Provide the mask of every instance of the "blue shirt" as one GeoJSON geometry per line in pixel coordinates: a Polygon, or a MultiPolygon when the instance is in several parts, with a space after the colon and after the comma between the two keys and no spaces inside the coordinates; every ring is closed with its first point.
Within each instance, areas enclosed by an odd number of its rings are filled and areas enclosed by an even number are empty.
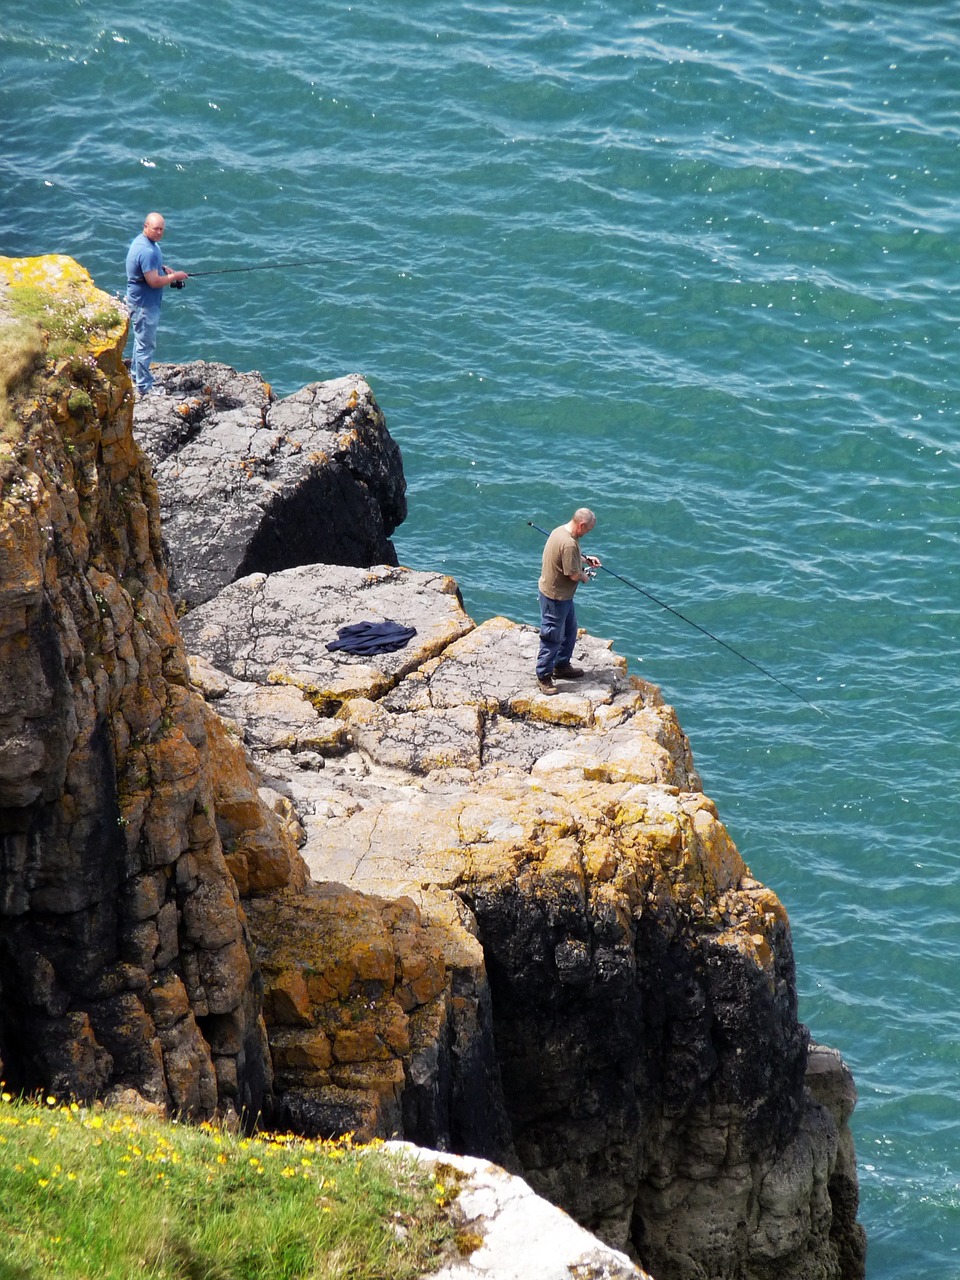
{"type": "Polygon", "coordinates": [[[159,243],[151,241],[145,234],[141,233],[132,241],[126,257],[127,297],[130,302],[151,309],[160,310],[164,288],[154,288],[145,281],[145,273],[151,269],[163,275],[163,259],[159,243]]]}

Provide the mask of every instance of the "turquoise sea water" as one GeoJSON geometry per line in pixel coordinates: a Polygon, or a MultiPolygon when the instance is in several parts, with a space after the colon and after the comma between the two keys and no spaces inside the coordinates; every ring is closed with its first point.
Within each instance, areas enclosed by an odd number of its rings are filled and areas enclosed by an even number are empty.
{"type": "Polygon", "coordinates": [[[209,358],[260,370],[283,395],[314,379],[360,371],[369,378],[404,454],[411,514],[395,538],[401,562],[455,574],[472,615],[534,620],[540,538],[525,521],[552,527],[583,502],[600,517],[589,546],[611,567],[746,654],[822,709],[816,710],[616,579],[602,575],[579,595],[580,624],[606,637],[676,705],[709,792],[754,873],[778,891],[792,916],[802,1014],[817,1038],[840,1049],[856,1074],[861,1099],[854,1119],[871,1279],[960,1277],[960,939],[957,637],[960,445],[957,323],[960,313],[960,10],[934,0],[767,0],[479,4],[222,0],[144,9],[89,0],[7,0],[0,19],[0,253],[72,253],[107,291],[121,291],[124,250],[151,208],[167,215],[166,261],[194,271],[311,259],[319,266],[202,278],[164,300],[159,359],[209,358]]]}

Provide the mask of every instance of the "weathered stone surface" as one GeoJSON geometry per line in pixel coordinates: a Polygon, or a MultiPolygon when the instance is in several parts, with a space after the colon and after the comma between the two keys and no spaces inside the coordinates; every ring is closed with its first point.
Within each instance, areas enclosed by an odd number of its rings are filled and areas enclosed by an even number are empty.
{"type": "Polygon", "coordinates": [[[153,463],[160,489],[162,521],[174,592],[191,607],[212,597],[222,587],[253,572],[272,572],[321,560],[357,566],[397,562],[390,535],[407,514],[401,457],[368,385],[359,375],[315,384],[279,401],[258,373],[241,374],[221,364],[198,362],[182,366],[158,365],[153,370],[166,398],[147,397],[135,406],[135,433],[153,463]]]}
{"type": "Polygon", "coordinates": [[[90,337],[78,353],[49,363],[17,405],[17,432],[7,430],[0,445],[0,1057],[8,1085],[86,1098],[131,1087],[151,1101],[188,1114],[262,1110],[269,1098],[270,1064],[237,886],[223,855],[219,826],[234,837],[249,885],[295,885],[305,878],[292,824],[264,799],[239,745],[210,744],[216,718],[188,683],[188,671],[164,567],[155,483],[132,434],[132,387],[121,360],[127,321],[69,258],[0,260],[5,289],[49,289],[49,309],[70,308],[75,322],[90,316],[90,337]],[[233,1019],[237,1037],[229,1051],[212,1046],[203,1027],[213,1017],[233,1019]],[[223,815],[217,812],[216,779],[226,792],[223,815]]]}
{"type": "MultiPolygon", "coordinates": [[[[181,623],[187,645],[222,673],[252,684],[287,685],[300,690],[318,711],[335,711],[347,698],[377,696],[474,626],[462,608],[456,584],[448,576],[380,566],[365,569],[328,565],[309,565],[270,575],[254,574],[231,585],[210,602],[190,612],[181,623]],[[417,634],[405,648],[389,654],[363,655],[328,652],[324,644],[337,639],[338,628],[354,622],[390,620],[416,628],[417,634]]],[[[245,692],[230,686],[236,699],[245,692]]]]}
{"type": "Polygon", "coordinates": [[[557,1208],[535,1194],[526,1183],[501,1168],[471,1156],[443,1155],[405,1143],[391,1142],[386,1148],[429,1168],[450,1200],[450,1214],[457,1227],[458,1260],[447,1262],[430,1280],[587,1280],[653,1280],[622,1253],[603,1244],[557,1208]]]}
{"type": "Polygon", "coordinates": [[[410,899],[383,900],[334,883],[313,884],[301,893],[256,897],[247,902],[251,930],[257,941],[278,1101],[273,1122],[320,1136],[351,1131],[365,1138],[402,1133],[417,1141],[481,1151],[509,1163],[514,1159],[490,1029],[489,993],[481,948],[456,918],[427,920],[410,899]]]}
{"type": "MultiPolygon", "coordinates": [[[[80,1096],[127,1096],[196,1114],[268,1107],[276,1074],[276,1118],[308,1133],[398,1134],[496,1159],[666,1280],[856,1280],[864,1273],[849,1115],[855,1093],[839,1055],[814,1046],[798,1021],[789,924],[776,895],[753,879],[702,789],[673,710],[600,641],[581,635],[577,653],[588,675],[547,700],[532,679],[536,632],[498,618],[474,628],[450,579],[391,567],[304,566],[242,577],[187,617],[189,671],[164,570],[156,488],[133,439],[121,326],[57,368],[20,407],[21,437],[0,442],[0,903],[0,1059],[7,1083],[80,1096]],[[418,629],[407,649],[373,658],[326,651],[325,642],[345,623],[389,617],[418,629]]],[[[205,433],[205,396],[231,419],[224,434],[246,440],[252,505],[268,504],[274,459],[283,454],[281,508],[297,485],[297,449],[259,434],[276,405],[256,377],[231,393],[228,370],[204,387],[170,386],[191,438],[167,435],[163,465],[205,433]]],[[[92,291],[68,260],[0,260],[0,276],[92,291]]],[[[309,387],[294,409],[317,424],[338,394],[309,387]]],[[[593,1255],[576,1265],[587,1274],[607,1274],[593,1255]]]]}
{"type": "MultiPolygon", "coordinates": [[[[403,1104],[416,1080],[449,1098],[458,1066],[450,1035],[462,1046],[495,1040],[501,1105],[509,1121],[502,1154],[456,1140],[453,1108],[432,1109],[416,1140],[485,1154],[521,1170],[534,1188],[615,1246],[631,1248],[661,1280],[707,1275],[812,1280],[862,1275],[862,1248],[850,1202],[847,1116],[816,1103],[804,1087],[809,1037],[798,1020],[789,923],[777,896],[753,879],[700,785],[685,737],[655,687],[632,678],[608,645],[583,634],[576,657],[588,674],[549,699],[538,692],[533,675],[537,632],[499,618],[458,632],[438,653],[380,658],[374,670],[350,655],[309,652],[346,613],[318,609],[321,626],[301,620],[302,584],[339,572],[320,567],[249,581],[186,620],[187,640],[204,655],[203,678],[246,736],[262,774],[294,805],[306,836],[300,851],[314,878],[417,904],[424,925],[445,935],[443,947],[467,945],[472,962],[423,1005],[415,1004],[415,979],[390,997],[422,1032],[416,1063],[406,1055],[404,1034],[385,1038],[383,1009],[352,1002],[349,1028],[330,1025],[358,983],[328,972],[324,987],[288,977],[267,1016],[284,1021],[279,1096],[291,1099],[289,1115],[375,1134],[415,1134],[403,1104]],[[317,724],[297,705],[295,742],[263,730],[251,684],[291,676],[310,698],[317,724]],[[291,583],[289,611],[273,606],[268,627],[236,602],[241,589],[280,602],[291,583]],[[478,981],[490,984],[457,1030],[458,991],[478,992],[478,981]],[[326,743],[321,752],[297,749],[306,738],[326,743]]],[[[390,617],[410,621],[399,601],[405,587],[423,608],[420,575],[394,569],[390,617]]],[[[330,942],[297,939],[300,967],[331,950],[330,942]]],[[[265,971],[272,967],[270,933],[259,919],[254,929],[265,971]]],[[[409,973],[426,963],[418,942],[409,973]]]]}

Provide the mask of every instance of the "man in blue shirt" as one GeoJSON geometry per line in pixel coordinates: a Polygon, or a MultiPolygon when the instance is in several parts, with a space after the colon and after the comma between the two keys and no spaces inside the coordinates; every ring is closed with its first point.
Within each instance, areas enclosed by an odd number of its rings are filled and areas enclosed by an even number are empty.
{"type": "Polygon", "coordinates": [[[142,232],[131,243],[126,259],[127,290],[126,299],[130,313],[134,344],[130,372],[138,396],[163,393],[155,388],[150,366],[156,347],[163,288],[188,279],[188,273],[164,266],[159,244],[164,232],[164,217],[154,211],[147,215],[142,232]]]}

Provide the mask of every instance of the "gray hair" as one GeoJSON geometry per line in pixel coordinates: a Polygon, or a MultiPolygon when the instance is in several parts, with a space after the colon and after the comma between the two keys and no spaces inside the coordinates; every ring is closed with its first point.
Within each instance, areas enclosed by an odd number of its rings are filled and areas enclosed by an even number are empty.
{"type": "Polygon", "coordinates": [[[576,510],[573,516],[573,520],[579,524],[587,524],[592,526],[596,524],[596,517],[592,510],[585,507],[581,507],[576,510]]]}

